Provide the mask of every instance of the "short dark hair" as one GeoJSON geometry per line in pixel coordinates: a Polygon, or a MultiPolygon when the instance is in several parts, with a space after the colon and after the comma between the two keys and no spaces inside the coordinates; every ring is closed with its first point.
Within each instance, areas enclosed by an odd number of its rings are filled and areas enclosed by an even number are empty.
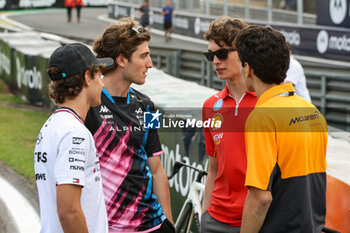
{"type": "MultiPolygon", "coordinates": [[[[121,54],[125,56],[129,61],[131,56],[136,50],[139,45],[145,42],[150,41],[151,35],[148,29],[140,27],[139,23],[135,20],[129,17],[124,17],[118,21],[121,23],[110,25],[102,34],[99,38],[94,41],[93,49],[97,55],[97,58],[104,57],[111,57],[114,61],[121,54]]],[[[118,64],[115,62],[113,66],[106,67],[103,74],[105,75],[117,69],[118,64]]]]}
{"type": "Polygon", "coordinates": [[[223,42],[228,46],[233,46],[233,43],[239,31],[247,27],[248,25],[244,20],[237,18],[232,18],[228,16],[220,16],[220,17],[211,22],[208,29],[203,36],[204,39],[208,41],[213,39],[218,46],[222,47],[224,46],[220,43],[223,42]]]}
{"type": "MultiPolygon", "coordinates": [[[[94,79],[95,74],[103,69],[103,67],[97,66],[92,66],[80,74],[74,75],[64,79],[60,79],[56,81],[51,81],[49,85],[49,95],[52,101],[56,104],[61,104],[67,99],[73,99],[82,91],[84,82],[84,78],[85,72],[89,72],[91,79],[94,79]]],[[[62,73],[61,69],[57,67],[51,67],[47,69],[47,71],[49,75],[54,75],[62,73]]]]}
{"type": "Polygon", "coordinates": [[[283,82],[286,77],[286,73],[289,67],[290,56],[289,47],[283,34],[272,28],[258,25],[252,25],[243,30],[237,35],[234,46],[238,53],[239,58],[243,67],[245,62],[251,66],[256,76],[265,83],[270,84],[279,84],[283,82]]]}

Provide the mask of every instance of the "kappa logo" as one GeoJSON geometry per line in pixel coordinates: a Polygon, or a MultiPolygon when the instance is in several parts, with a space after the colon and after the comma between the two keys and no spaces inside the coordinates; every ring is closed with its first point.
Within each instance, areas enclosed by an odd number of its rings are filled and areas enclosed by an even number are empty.
{"type": "Polygon", "coordinates": [[[72,139],[72,143],[75,144],[81,144],[85,139],[86,138],[77,137],[73,137],[72,139]]]}
{"type": "Polygon", "coordinates": [[[111,111],[104,105],[103,104],[100,108],[100,113],[110,113],[111,111]]]}
{"type": "Polygon", "coordinates": [[[345,0],[330,0],[329,9],[331,20],[332,20],[334,24],[341,24],[344,20],[346,16],[347,10],[347,1],[345,0]]]}

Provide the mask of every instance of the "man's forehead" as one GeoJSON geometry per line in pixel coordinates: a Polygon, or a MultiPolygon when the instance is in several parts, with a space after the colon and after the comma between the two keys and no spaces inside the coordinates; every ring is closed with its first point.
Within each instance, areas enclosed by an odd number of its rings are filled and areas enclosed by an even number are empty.
{"type": "Polygon", "coordinates": [[[145,42],[144,42],[136,47],[136,49],[134,53],[140,54],[149,52],[150,51],[149,46],[147,41],[145,42]]]}

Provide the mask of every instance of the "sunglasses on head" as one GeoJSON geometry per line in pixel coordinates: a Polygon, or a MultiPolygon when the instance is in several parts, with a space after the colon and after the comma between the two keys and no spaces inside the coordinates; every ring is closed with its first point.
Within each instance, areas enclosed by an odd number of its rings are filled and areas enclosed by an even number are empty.
{"type": "Polygon", "coordinates": [[[213,62],[214,58],[215,55],[219,60],[223,60],[227,59],[228,53],[230,51],[236,51],[236,49],[232,48],[222,48],[218,50],[214,52],[213,52],[209,50],[209,51],[203,53],[207,59],[208,61],[213,62]]]}
{"type": "Polygon", "coordinates": [[[141,27],[132,27],[130,32],[130,36],[137,35],[135,34],[140,34],[144,32],[145,32],[146,29],[141,27]]]}

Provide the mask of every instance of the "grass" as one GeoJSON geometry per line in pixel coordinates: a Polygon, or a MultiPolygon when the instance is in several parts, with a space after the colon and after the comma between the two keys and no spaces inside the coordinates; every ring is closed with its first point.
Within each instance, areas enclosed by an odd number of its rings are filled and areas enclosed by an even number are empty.
{"type": "Polygon", "coordinates": [[[37,136],[43,124],[49,116],[50,114],[28,109],[28,105],[18,97],[8,92],[1,80],[0,82],[0,157],[0,162],[7,165],[34,184],[35,182],[33,154],[37,136]]]}

